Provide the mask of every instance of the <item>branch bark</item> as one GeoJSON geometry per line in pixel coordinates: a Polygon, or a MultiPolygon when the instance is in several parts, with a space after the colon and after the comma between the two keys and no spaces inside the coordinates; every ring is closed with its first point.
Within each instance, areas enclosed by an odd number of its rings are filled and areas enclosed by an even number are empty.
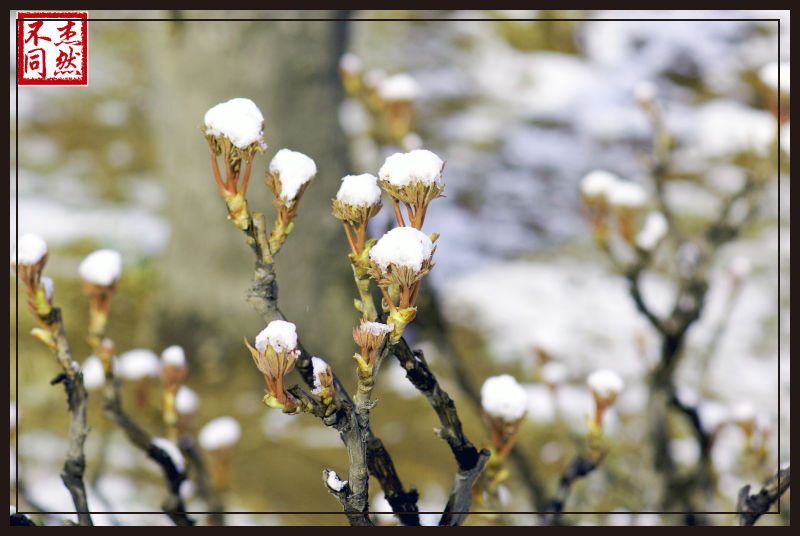
{"type": "Polygon", "coordinates": [[[779,469],[775,475],[766,483],[758,493],[750,494],[750,486],[746,485],[739,492],[737,504],[737,511],[740,515],[737,517],[738,525],[743,526],[753,526],[760,516],[768,512],[773,504],[778,501],[781,496],[790,486],[790,467],[788,466],[784,469],[779,469]]]}
{"type": "Polygon", "coordinates": [[[163,469],[168,495],[162,506],[163,510],[177,526],[194,526],[194,521],[185,514],[185,507],[179,493],[180,484],[186,479],[185,473],[177,468],[174,462],[168,453],[152,443],[152,437],[127,416],[123,410],[119,394],[119,382],[115,380],[111,385],[106,387],[103,398],[103,414],[123,430],[131,443],[144,452],[163,469]]]}
{"type": "Polygon", "coordinates": [[[541,515],[542,520],[544,525],[550,525],[555,523],[560,513],[562,512],[572,485],[578,480],[586,476],[596,469],[602,459],[595,460],[578,455],[573,460],[563,474],[556,492],[553,497],[544,508],[546,513],[541,515]]]}

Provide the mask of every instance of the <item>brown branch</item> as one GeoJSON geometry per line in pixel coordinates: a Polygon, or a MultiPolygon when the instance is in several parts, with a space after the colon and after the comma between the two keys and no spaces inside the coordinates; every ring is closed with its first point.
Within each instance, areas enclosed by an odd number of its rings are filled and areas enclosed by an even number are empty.
{"type": "Polygon", "coordinates": [[[103,414],[123,430],[131,443],[144,452],[163,469],[168,495],[161,508],[177,526],[192,526],[195,522],[185,514],[185,508],[179,492],[180,485],[186,478],[186,474],[178,469],[169,454],[152,443],[152,437],[128,417],[123,410],[119,394],[119,381],[113,381],[113,383],[105,388],[103,399],[103,414]]]}
{"type": "Polygon", "coordinates": [[[602,456],[596,460],[578,455],[573,460],[563,474],[556,492],[553,497],[546,505],[544,510],[549,513],[542,514],[541,517],[544,525],[550,525],[556,523],[559,515],[562,512],[571,488],[574,483],[594,471],[602,460],[602,456]]]}
{"type": "Polygon", "coordinates": [[[750,485],[745,485],[739,492],[737,504],[737,512],[739,512],[737,519],[739,526],[753,526],[760,516],[768,512],[772,506],[790,486],[790,467],[788,466],[784,469],[779,469],[775,475],[764,485],[760,491],[754,494],[750,494],[750,485]]]}
{"type": "Polygon", "coordinates": [[[78,517],[78,525],[91,527],[93,523],[89,510],[84,481],[85,461],[84,444],[89,430],[86,420],[86,402],[87,394],[84,387],[82,373],[77,370],[65,332],[61,309],[57,307],[51,307],[47,304],[48,311],[39,313],[32,307],[39,320],[41,325],[46,325],[49,331],[49,344],[64,372],[51,381],[51,385],[63,382],[67,397],[68,409],[70,417],[68,451],[61,474],[61,479],[71,495],[78,517]]]}
{"type": "Polygon", "coordinates": [[[77,512],[79,526],[93,526],[89,510],[83,477],[85,470],[84,444],[89,430],[86,421],[86,403],[87,395],[83,383],[83,378],[81,373],[74,374],[62,373],[53,380],[51,384],[63,383],[65,389],[70,416],[69,440],[67,455],[60,477],[70,493],[77,512]]]}
{"type": "MultiPolygon", "coordinates": [[[[406,492],[403,488],[392,461],[383,445],[374,435],[367,421],[362,427],[355,410],[355,405],[337,376],[333,373],[334,403],[338,410],[323,419],[324,423],[339,430],[341,438],[346,447],[350,464],[350,483],[355,489],[348,487],[349,493],[343,506],[351,524],[362,524],[365,518],[369,522],[368,509],[367,479],[370,472],[378,479],[386,495],[408,498],[415,492],[406,492]]],[[[255,255],[254,278],[247,292],[247,300],[266,322],[285,318],[277,305],[278,289],[275,280],[273,257],[277,252],[270,249],[267,242],[263,214],[257,212],[251,216],[251,223],[245,231],[247,242],[255,255]]],[[[294,364],[307,386],[314,387],[314,377],[311,356],[299,342],[300,354],[294,364]]],[[[412,513],[402,518],[412,521],[417,514],[412,513]]],[[[408,501],[396,500],[397,506],[405,505],[408,501]]],[[[415,508],[407,511],[415,512],[415,508]]]]}
{"type": "Polygon", "coordinates": [[[224,504],[219,494],[214,490],[209,481],[204,462],[201,455],[191,434],[184,432],[179,437],[179,446],[182,452],[193,468],[194,480],[197,484],[199,496],[206,502],[208,507],[210,524],[214,526],[221,526],[225,525],[225,519],[224,504]]]}

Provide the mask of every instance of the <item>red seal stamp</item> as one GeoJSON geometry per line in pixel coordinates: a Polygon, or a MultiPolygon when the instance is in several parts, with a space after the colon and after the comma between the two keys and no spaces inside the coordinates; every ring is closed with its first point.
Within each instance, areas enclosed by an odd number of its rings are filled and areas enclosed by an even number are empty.
{"type": "Polygon", "coordinates": [[[88,85],[87,70],[88,37],[87,32],[88,12],[17,12],[17,77],[19,85],[88,85]]]}

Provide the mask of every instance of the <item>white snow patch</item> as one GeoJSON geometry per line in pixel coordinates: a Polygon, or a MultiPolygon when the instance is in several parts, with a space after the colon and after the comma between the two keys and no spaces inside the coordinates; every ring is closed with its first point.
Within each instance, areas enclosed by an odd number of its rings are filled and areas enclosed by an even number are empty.
{"type": "Polygon", "coordinates": [[[198,442],[203,449],[208,451],[230,446],[235,444],[239,439],[241,435],[241,428],[237,420],[232,417],[226,416],[216,418],[206,424],[200,431],[198,435],[198,442]]]}

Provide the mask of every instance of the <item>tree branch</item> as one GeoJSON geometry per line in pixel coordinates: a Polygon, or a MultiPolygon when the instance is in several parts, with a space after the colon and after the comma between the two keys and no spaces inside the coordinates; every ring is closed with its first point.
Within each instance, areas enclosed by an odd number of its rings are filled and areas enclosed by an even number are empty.
{"type": "Polygon", "coordinates": [[[578,480],[586,476],[596,469],[599,464],[602,460],[602,456],[596,460],[578,455],[573,460],[563,474],[556,492],[553,497],[547,504],[545,508],[545,512],[552,512],[541,516],[544,525],[550,525],[557,521],[558,515],[562,512],[572,485],[578,480]]]}
{"type": "Polygon", "coordinates": [[[115,380],[111,385],[106,387],[103,398],[103,414],[123,430],[131,443],[147,454],[154,461],[160,465],[164,473],[168,494],[162,506],[163,510],[177,526],[194,526],[194,521],[185,514],[185,507],[179,493],[180,484],[186,479],[185,473],[179,470],[168,453],[152,443],[152,437],[128,417],[123,411],[119,394],[119,382],[115,380]]]}
{"type": "Polygon", "coordinates": [[[779,469],[775,475],[766,483],[758,493],[754,494],[750,494],[750,486],[746,485],[739,492],[737,504],[737,511],[739,514],[737,521],[739,526],[752,526],[763,514],[768,513],[771,507],[790,486],[790,467],[788,466],[784,469],[779,469]]]}

